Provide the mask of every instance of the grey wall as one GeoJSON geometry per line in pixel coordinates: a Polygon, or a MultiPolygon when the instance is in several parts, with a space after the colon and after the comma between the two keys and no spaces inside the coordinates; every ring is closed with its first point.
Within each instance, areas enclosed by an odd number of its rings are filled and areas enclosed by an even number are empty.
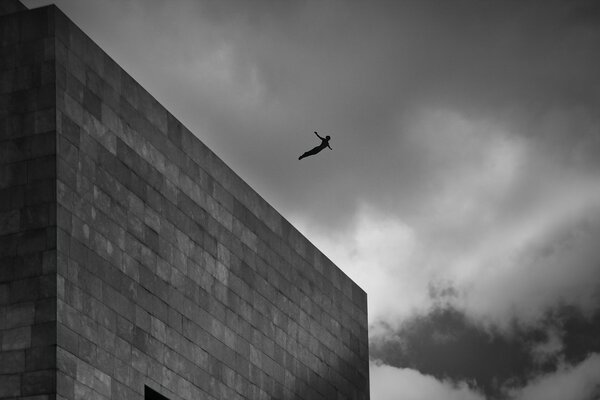
{"type": "MultiPolygon", "coordinates": [[[[55,393],[56,334],[56,158],[54,41],[49,34],[49,19],[46,9],[0,16],[0,398],[39,396],[35,399],[44,400],[55,393]]],[[[18,3],[6,1],[0,11],[17,10],[18,3]]]]}
{"type": "MultiPolygon", "coordinates": [[[[49,289],[31,299],[14,298],[15,274],[3,276],[0,292],[3,313],[27,301],[36,315],[19,324],[33,332],[38,322],[38,302],[47,297],[56,307],[56,322],[46,323],[50,346],[56,342],[56,390],[58,399],[142,399],[145,384],[172,399],[368,399],[368,349],[365,293],[348,278],[170,114],[54,6],[4,17],[21,20],[20,26],[32,25],[34,17],[45,21],[46,46],[41,53],[50,60],[50,86],[47,105],[33,93],[24,103],[51,109],[47,153],[26,156],[49,163],[38,171],[54,185],[45,203],[49,217],[39,220],[46,237],[34,250],[39,253],[33,279],[41,281],[48,270],[49,289]]],[[[22,223],[27,195],[19,204],[15,188],[34,183],[18,174],[20,162],[9,149],[11,163],[2,163],[2,218],[12,221],[2,238],[25,234],[30,227],[22,223]]],[[[20,240],[2,240],[2,260],[18,256],[20,240]]],[[[0,373],[0,379],[19,379],[22,390],[28,365],[18,370],[0,373]]],[[[1,111],[11,119],[16,111],[4,101],[1,111]]],[[[31,42],[22,40],[12,51],[25,51],[31,42]]],[[[9,352],[29,352],[33,341],[9,352]]],[[[4,90],[7,72],[2,73],[3,100],[4,90]]],[[[1,326],[4,344],[8,327],[1,326]]],[[[21,136],[25,129],[9,129],[21,136]]]]}

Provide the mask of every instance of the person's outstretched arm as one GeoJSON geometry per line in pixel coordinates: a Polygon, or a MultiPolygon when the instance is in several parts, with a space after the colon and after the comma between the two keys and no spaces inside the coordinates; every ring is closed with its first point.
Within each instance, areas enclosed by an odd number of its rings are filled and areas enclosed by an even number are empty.
{"type": "Polygon", "coordinates": [[[327,143],[327,148],[328,146],[330,150],[332,150],[331,146],[328,144],[327,143]]]}
{"type": "Polygon", "coordinates": [[[317,136],[317,137],[321,139],[322,141],[323,139],[316,131],[314,132],[317,136]]]}

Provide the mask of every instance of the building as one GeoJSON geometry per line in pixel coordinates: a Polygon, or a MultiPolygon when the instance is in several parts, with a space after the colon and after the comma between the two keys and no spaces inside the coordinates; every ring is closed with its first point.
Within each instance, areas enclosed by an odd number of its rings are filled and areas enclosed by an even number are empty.
{"type": "Polygon", "coordinates": [[[16,0],[0,1],[0,399],[230,399],[369,399],[366,294],[155,100],[54,5],[29,10],[16,0]]]}

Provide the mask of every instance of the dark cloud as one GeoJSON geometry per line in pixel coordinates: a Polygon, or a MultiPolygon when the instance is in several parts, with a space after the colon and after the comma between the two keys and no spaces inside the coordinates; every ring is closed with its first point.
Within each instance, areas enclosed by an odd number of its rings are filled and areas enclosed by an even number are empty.
{"type": "Polygon", "coordinates": [[[539,325],[523,327],[515,321],[509,331],[492,326],[485,326],[471,319],[461,311],[450,307],[432,309],[430,313],[416,316],[406,321],[399,329],[380,337],[373,338],[370,344],[370,354],[372,358],[394,367],[415,369],[424,374],[431,375],[440,380],[464,381],[475,389],[479,389],[492,398],[503,398],[509,389],[520,388],[536,377],[557,371],[562,364],[575,365],[585,360],[590,354],[600,352],[600,309],[589,315],[583,314],[577,307],[562,305],[547,311],[539,325]],[[551,349],[547,346],[556,333],[561,343],[551,349]],[[539,350],[546,347],[547,355],[540,357],[539,350]]]}
{"type": "Polygon", "coordinates": [[[462,313],[453,309],[435,309],[430,314],[407,321],[399,331],[381,341],[374,339],[370,345],[371,358],[379,359],[385,363],[400,368],[411,368],[440,379],[452,379],[458,381],[466,381],[483,390],[489,395],[498,394],[504,383],[513,379],[519,379],[534,367],[528,351],[529,346],[520,338],[503,336],[494,331],[488,331],[472,322],[462,313]]]}

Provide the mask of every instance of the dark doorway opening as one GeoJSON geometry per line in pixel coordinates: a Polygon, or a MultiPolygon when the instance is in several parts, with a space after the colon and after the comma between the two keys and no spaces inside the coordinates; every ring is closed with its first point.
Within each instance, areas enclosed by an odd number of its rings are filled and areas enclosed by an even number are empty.
{"type": "Polygon", "coordinates": [[[157,392],[151,388],[145,385],[144,390],[144,399],[147,400],[169,400],[168,398],[157,392]]]}

